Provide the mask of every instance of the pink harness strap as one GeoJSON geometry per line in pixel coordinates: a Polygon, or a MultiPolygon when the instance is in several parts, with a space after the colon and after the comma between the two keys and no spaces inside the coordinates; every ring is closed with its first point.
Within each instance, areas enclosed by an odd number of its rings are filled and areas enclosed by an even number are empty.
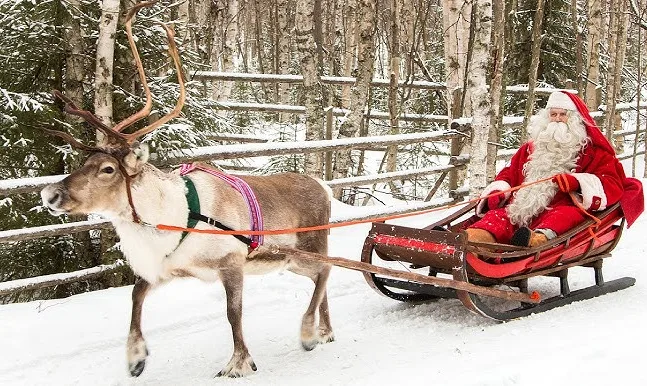
{"type": "MultiPolygon", "coordinates": [[[[223,173],[217,170],[193,163],[191,164],[182,164],[180,168],[180,175],[183,176],[197,169],[203,171],[221,179],[226,182],[243,196],[247,204],[251,221],[251,230],[258,231],[263,230],[264,227],[261,210],[255,195],[250,186],[244,181],[237,177],[223,173]]],[[[251,235],[251,239],[259,245],[263,244],[264,239],[263,235],[251,235]]]]}

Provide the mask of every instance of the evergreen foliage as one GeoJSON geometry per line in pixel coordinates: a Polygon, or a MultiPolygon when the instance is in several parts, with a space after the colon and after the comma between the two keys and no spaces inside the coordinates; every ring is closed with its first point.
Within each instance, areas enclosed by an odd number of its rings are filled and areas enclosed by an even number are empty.
{"type": "MultiPolygon", "coordinates": [[[[0,178],[9,179],[64,174],[75,168],[84,157],[56,138],[45,135],[40,128],[44,127],[71,132],[87,143],[93,143],[94,132],[83,123],[66,124],[60,102],[53,99],[49,91],[56,89],[64,91],[66,87],[65,46],[63,39],[66,18],[73,18],[80,23],[88,68],[93,68],[100,10],[94,1],[83,1],[79,10],[63,0],[30,1],[26,0],[0,0],[0,147],[0,178]]],[[[0,244],[0,281],[78,270],[114,261],[106,261],[104,253],[114,245],[97,245],[96,231],[94,236],[82,235],[0,244]]],[[[139,51],[146,70],[154,100],[153,114],[164,115],[174,107],[179,94],[176,73],[166,53],[166,34],[156,23],[170,17],[161,4],[141,13],[133,27],[139,51]]],[[[208,139],[210,133],[231,131],[219,117],[213,115],[209,101],[204,98],[201,83],[188,81],[184,119],[178,119],[146,136],[143,140],[149,142],[159,161],[166,151],[213,144],[208,139]]],[[[136,72],[122,25],[118,29],[114,79],[114,120],[118,121],[138,111],[144,103],[136,72]]],[[[0,229],[16,229],[65,222],[69,219],[52,216],[41,210],[38,193],[0,197],[0,229]]],[[[4,297],[1,301],[27,300],[33,297],[63,296],[102,287],[111,283],[109,279],[83,282],[4,297]]],[[[84,99],[80,107],[92,111],[94,93],[93,74],[91,69],[83,83],[84,99]]],[[[184,64],[200,70],[198,54],[185,49],[181,54],[184,64]]],[[[146,124],[145,120],[135,125],[134,130],[146,124]]]]}

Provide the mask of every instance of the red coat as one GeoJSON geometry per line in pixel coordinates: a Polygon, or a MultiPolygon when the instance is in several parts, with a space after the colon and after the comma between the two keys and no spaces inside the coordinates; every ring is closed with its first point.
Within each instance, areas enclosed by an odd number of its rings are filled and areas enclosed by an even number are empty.
{"type": "MultiPolygon", "coordinates": [[[[604,150],[594,146],[588,145],[583,149],[577,162],[576,170],[571,173],[579,182],[582,196],[582,203],[585,209],[594,211],[603,210],[619,201],[624,191],[623,186],[624,172],[621,176],[618,170],[616,157],[604,150]]],[[[532,142],[523,145],[515,154],[508,165],[496,176],[495,181],[505,181],[512,188],[524,183],[523,166],[527,161],[532,151],[532,142]]],[[[558,191],[548,207],[553,207],[561,205],[574,205],[569,194],[558,191]]]]}
{"type": "MultiPolygon", "coordinates": [[[[625,179],[624,172],[616,157],[603,148],[598,147],[593,144],[588,144],[581,152],[575,169],[571,174],[579,181],[583,208],[592,211],[603,210],[616,203],[622,198],[624,190],[623,186],[625,179]]],[[[581,210],[573,203],[569,194],[557,191],[547,210],[537,215],[529,225],[531,229],[546,228],[551,229],[558,234],[565,232],[583,221],[585,217],[581,210]]],[[[532,143],[525,144],[516,152],[507,166],[499,172],[494,181],[482,192],[481,197],[486,196],[497,190],[505,190],[524,184],[523,166],[529,161],[529,157],[532,152],[532,143]]],[[[517,227],[510,222],[505,207],[487,211],[482,219],[469,227],[484,229],[492,233],[498,242],[507,243],[517,227]]],[[[481,215],[486,201],[482,200],[477,207],[477,214],[481,215]]],[[[507,192],[506,199],[510,198],[511,193],[507,192]]]]}

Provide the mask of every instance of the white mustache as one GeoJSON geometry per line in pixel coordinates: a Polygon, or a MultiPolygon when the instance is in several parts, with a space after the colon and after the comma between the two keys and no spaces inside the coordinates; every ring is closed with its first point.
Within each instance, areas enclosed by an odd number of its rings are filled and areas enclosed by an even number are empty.
{"type": "Polygon", "coordinates": [[[574,137],[573,133],[571,133],[567,124],[562,122],[551,122],[547,124],[545,129],[540,132],[537,139],[541,142],[548,142],[553,140],[559,143],[568,143],[573,141],[574,137]]]}

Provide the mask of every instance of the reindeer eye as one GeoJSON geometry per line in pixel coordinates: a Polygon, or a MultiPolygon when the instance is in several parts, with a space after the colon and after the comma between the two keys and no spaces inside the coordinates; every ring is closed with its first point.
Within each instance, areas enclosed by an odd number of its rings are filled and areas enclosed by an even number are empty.
{"type": "Polygon", "coordinates": [[[110,174],[114,173],[115,169],[111,166],[106,166],[101,170],[103,173],[110,174]]]}

